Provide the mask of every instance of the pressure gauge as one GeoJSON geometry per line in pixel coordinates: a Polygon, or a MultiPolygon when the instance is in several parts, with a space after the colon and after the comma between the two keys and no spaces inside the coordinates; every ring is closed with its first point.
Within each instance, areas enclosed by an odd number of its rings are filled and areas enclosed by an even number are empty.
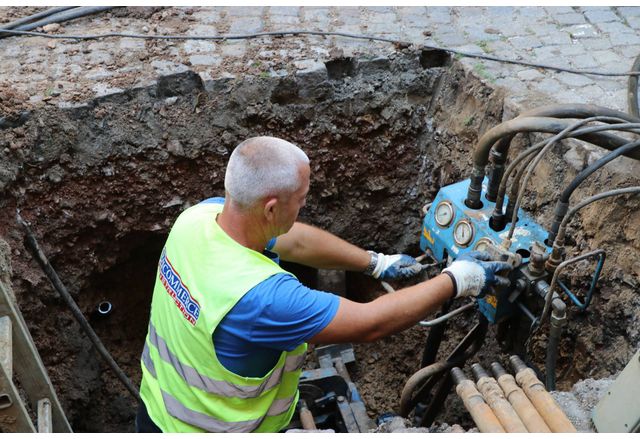
{"type": "Polygon", "coordinates": [[[479,239],[475,246],[474,245],[474,250],[483,252],[487,251],[488,246],[493,246],[495,245],[493,241],[489,238],[486,237],[479,239]]]}
{"type": "Polygon", "coordinates": [[[437,224],[441,227],[446,227],[450,225],[454,217],[454,211],[453,207],[451,203],[447,201],[442,201],[436,206],[435,213],[435,220],[437,224]]]}
{"type": "Polygon", "coordinates": [[[463,219],[456,224],[454,228],[454,239],[457,245],[463,247],[467,247],[471,243],[473,239],[474,231],[472,224],[467,220],[463,219]]]}

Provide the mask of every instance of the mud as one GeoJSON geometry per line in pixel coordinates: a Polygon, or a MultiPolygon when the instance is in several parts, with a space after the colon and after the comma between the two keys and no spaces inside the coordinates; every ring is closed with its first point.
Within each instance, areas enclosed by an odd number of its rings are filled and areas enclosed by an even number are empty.
{"type": "MultiPolygon", "coordinates": [[[[166,235],[179,212],[205,198],[223,194],[224,166],[232,149],[242,140],[255,135],[277,135],[300,145],[311,158],[312,180],[307,206],[301,213],[301,220],[326,229],[365,248],[417,255],[422,206],[433,198],[440,187],[468,177],[471,151],[480,134],[499,123],[505,115],[503,94],[486,85],[440,53],[406,51],[374,59],[339,58],[299,76],[226,78],[205,82],[192,72],[161,78],[153,86],[128,90],[68,108],[47,107],[32,111],[25,119],[0,131],[0,234],[12,250],[0,245],[0,255],[10,259],[11,268],[0,259],[1,277],[11,272],[14,293],[67,414],[75,431],[132,431],[136,404],[100,359],[25,248],[14,218],[16,208],[29,220],[53,266],[118,363],[137,384],[140,380],[139,359],[148,322],[149,304],[157,260],[166,235]],[[112,302],[114,313],[103,319],[96,318],[95,308],[102,299],[112,302]]],[[[590,312],[583,317],[572,311],[559,362],[559,388],[569,387],[579,378],[608,376],[622,368],[640,341],[640,314],[637,295],[640,243],[638,201],[621,199],[586,210],[573,225],[570,243],[575,254],[602,244],[610,256],[590,312]]],[[[417,327],[356,350],[357,365],[353,375],[372,417],[398,409],[399,394],[407,378],[418,369],[427,331],[417,327]]],[[[566,149],[545,163],[536,174],[531,188],[538,198],[528,197],[526,206],[547,225],[554,195],[577,173],[561,159],[566,149]]],[[[573,198],[616,184],[638,182],[636,167],[626,173],[604,170],[573,198]]],[[[355,300],[369,300],[382,293],[378,284],[361,275],[347,275],[347,294],[355,300]]],[[[473,426],[459,403],[450,397],[441,421],[468,429],[473,426]]],[[[445,354],[474,322],[461,316],[453,321],[449,340],[441,347],[445,354]]],[[[491,328],[486,347],[475,359],[487,364],[501,355],[491,328]]],[[[532,351],[534,363],[542,363],[544,334],[537,339],[532,351]]],[[[570,274],[569,284],[576,288],[589,282],[585,273],[570,274]]]]}

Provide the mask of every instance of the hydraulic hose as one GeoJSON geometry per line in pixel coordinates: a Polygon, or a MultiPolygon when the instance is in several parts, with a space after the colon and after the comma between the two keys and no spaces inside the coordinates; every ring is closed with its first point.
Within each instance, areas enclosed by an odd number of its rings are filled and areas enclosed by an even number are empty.
{"type": "Polygon", "coordinates": [[[561,223],[559,229],[558,234],[553,244],[554,252],[556,247],[560,247],[564,245],[565,235],[567,225],[575,213],[581,209],[592,203],[605,198],[625,194],[635,194],[640,193],[640,186],[636,186],[632,187],[622,188],[604,192],[597,194],[582,201],[568,211],[561,223]]]}
{"type": "Polygon", "coordinates": [[[517,384],[514,377],[506,372],[504,368],[497,362],[492,362],[491,369],[493,374],[505,395],[508,400],[526,427],[529,432],[544,433],[550,433],[551,431],[545,422],[523,391],[517,384]]]}
{"type": "Polygon", "coordinates": [[[451,374],[456,385],[456,392],[462,400],[465,406],[481,433],[504,433],[505,430],[489,405],[486,404],[482,396],[478,391],[473,381],[466,377],[460,368],[455,367],[451,370],[451,374]]]}
{"type": "Polygon", "coordinates": [[[57,7],[55,8],[51,8],[32,15],[21,18],[12,22],[6,24],[0,25],[0,29],[13,29],[19,26],[54,14],[71,9],[76,7],[57,7]]]}
{"type": "Polygon", "coordinates": [[[528,168],[522,184],[519,190],[517,198],[513,209],[511,225],[507,239],[512,239],[515,230],[517,219],[517,214],[518,208],[521,202],[528,183],[534,170],[539,163],[546,152],[550,149],[561,139],[563,135],[587,123],[596,121],[609,122],[614,122],[621,121],[621,119],[607,116],[596,116],[578,121],[566,128],[556,136],[552,137],[534,158],[528,168]]]}
{"type": "MultiPolygon", "coordinates": [[[[517,117],[548,117],[564,119],[569,118],[585,118],[597,116],[606,116],[615,117],[632,122],[640,122],[640,118],[615,110],[599,106],[583,104],[558,104],[539,107],[522,113],[517,117]]],[[[502,138],[496,143],[491,151],[493,165],[486,194],[486,198],[490,201],[495,201],[497,191],[502,179],[508,151],[511,142],[515,134],[511,134],[502,138]]]]}
{"type": "MultiPolygon", "coordinates": [[[[493,145],[503,137],[521,132],[533,132],[560,133],[573,123],[560,119],[541,117],[524,117],[510,120],[499,125],[486,132],[479,141],[474,151],[473,159],[474,163],[471,178],[471,182],[465,204],[474,209],[480,208],[481,204],[480,197],[485,171],[484,169],[488,162],[488,155],[493,145]]],[[[611,150],[628,143],[628,139],[605,133],[596,132],[583,134],[574,137],[611,150]]],[[[640,159],[640,150],[629,154],[632,158],[640,159]]]]}
{"type": "MultiPolygon", "coordinates": [[[[501,178],[500,184],[495,201],[495,205],[491,220],[491,225],[494,230],[503,230],[506,222],[505,213],[502,212],[509,177],[522,161],[526,159],[532,154],[540,150],[548,140],[543,140],[526,149],[517,156],[509,165],[501,178]]],[[[573,131],[562,137],[567,138],[574,137],[589,133],[605,131],[626,131],[640,134],[640,123],[623,123],[597,126],[583,128],[573,131]]],[[[513,194],[517,194],[519,186],[519,178],[513,177],[510,189],[510,200],[514,198],[513,194]]],[[[512,209],[507,210],[506,217],[510,219],[510,213],[512,213],[512,209]]],[[[530,160],[526,160],[522,166],[526,167],[530,160]]],[[[490,199],[488,191],[487,192],[487,199],[490,199]]]]}
{"type": "Polygon", "coordinates": [[[506,398],[497,381],[486,372],[478,362],[471,366],[472,372],[476,380],[476,386],[477,388],[504,428],[507,433],[527,433],[528,430],[509,401],[506,398]]]}
{"type": "Polygon", "coordinates": [[[400,414],[405,417],[408,416],[412,408],[411,402],[415,389],[430,377],[442,372],[453,366],[450,362],[444,361],[439,361],[441,362],[434,363],[419,370],[410,377],[405,384],[402,390],[400,400],[400,414]]]}
{"type": "Polygon", "coordinates": [[[510,356],[510,361],[516,373],[516,380],[551,430],[553,432],[573,433],[577,432],[575,428],[558,405],[550,394],[546,390],[543,385],[537,378],[533,370],[527,367],[517,355],[510,356]]]}
{"type": "MultiPolygon", "coordinates": [[[[19,31],[26,31],[47,25],[53,23],[59,23],[108,10],[115,8],[111,6],[95,6],[93,7],[78,7],[52,14],[40,20],[18,26],[12,30],[19,31]]],[[[0,28],[0,38],[8,37],[11,34],[4,32],[4,34],[0,28]]]]}
{"type": "MultiPolygon", "coordinates": [[[[640,117],[640,109],[638,101],[638,75],[630,75],[628,82],[628,109],[630,114],[636,117],[640,117]]],[[[640,68],[640,54],[635,59],[633,64],[632,69],[636,68],[640,68]]]]}
{"type": "Polygon", "coordinates": [[[596,171],[621,155],[640,148],[640,141],[635,141],[622,146],[610,152],[580,172],[563,191],[556,204],[554,215],[554,219],[552,223],[548,237],[548,242],[552,243],[555,239],[557,233],[565,214],[569,207],[569,201],[572,194],[583,181],[596,171]]]}

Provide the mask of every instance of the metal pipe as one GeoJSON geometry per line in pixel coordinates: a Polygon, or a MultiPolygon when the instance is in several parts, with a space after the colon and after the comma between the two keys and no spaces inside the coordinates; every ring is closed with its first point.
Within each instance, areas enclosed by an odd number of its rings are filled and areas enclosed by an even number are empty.
{"type": "Polygon", "coordinates": [[[460,368],[455,367],[451,370],[451,374],[456,385],[456,392],[462,400],[464,404],[481,433],[504,433],[505,430],[489,405],[486,404],[482,396],[478,391],[474,383],[466,377],[460,368]]]}
{"type": "Polygon", "coordinates": [[[6,24],[0,25],[0,29],[12,29],[23,24],[36,20],[67,10],[75,8],[76,7],[54,7],[56,8],[51,8],[32,15],[27,16],[6,24]]]}
{"type": "Polygon", "coordinates": [[[559,432],[564,433],[577,432],[575,428],[555,401],[535,375],[534,371],[525,365],[523,361],[516,355],[510,356],[510,361],[516,373],[515,377],[517,382],[551,430],[553,432],[559,432]]]}
{"type": "Polygon", "coordinates": [[[475,363],[471,367],[474,376],[477,382],[476,383],[477,388],[504,428],[507,433],[527,433],[528,430],[510,403],[506,398],[502,390],[495,379],[489,376],[479,363],[475,363]]]}
{"type": "MultiPolygon", "coordinates": [[[[586,253],[564,261],[559,264],[553,273],[552,280],[548,288],[545,288],[546,292],[544,295],[545,303],[538,326],[541,326],[545,321],[551,308],[554,297],[559,300],[559,296],[555,292],[555,288],[559,277],[566,267],[582,260],[601,255],[605,251],[601,249],[597,249],[597,250],[586,253]]],[[[554,251],[559,247],[554,247],[554,251]]]]}
{"type": "Polygon", "coordinates": [[[431,327],[436,326],[459,314],[460,314],[476,307],[475,302],[471,302],[464,305],[444,315],[428,321],[421,321],[417,324],[423,327],[431,327]]]}
{"type": "Polygon", "coordinates": [[[550,433],[551,431],[545,422],[521,388],[517,385],[514,377],[506,372],[502,366],[496,362],[491,363],[492,372],[504,394],[529,432],[544,433],[550,433]]]}
{"type": "MultiPolygon", "coordinates": [[[[493,128],[484,134],[479,141],[474,151],[473,158],[474,163],[471,178],[471,182],[465,202],[466,206],[476,209],[481,205],[480,197],[484,175],[484,169],[488,162],[488,155],[493,145],[503,137],[521,132],[533,132],[560,133],[572,124],[564,120],[545,117],[522,117],[505,122],[493,128]]],[[[589,142],[610,150],[629,142],[627,139],[606,133],[595,132],[580,135],[575,138],[589,142]]],[[[627,155],[636,159],[640,159],[640,151],[636,151],[627,155]]]]}
{"type": "Polygon", "coordinates": [[[547,345],[547,350],[545,362],[545,382],[547,390],[551,391],[556,390],[556,365],[559,345],[563,329],[566,324],[567,317],[566,312],[566,306],[562,300],[557,300],[552,308],[549,339],[547,345]]]}

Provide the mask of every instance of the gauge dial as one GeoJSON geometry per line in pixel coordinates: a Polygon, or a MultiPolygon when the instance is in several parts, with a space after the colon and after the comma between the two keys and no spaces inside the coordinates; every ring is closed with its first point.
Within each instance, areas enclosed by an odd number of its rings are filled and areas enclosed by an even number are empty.
{"type": "Polygon", "coordinates": [[[452,221],[454,217],[454,212],[453,207],[450,202],[446,201],[441,201],[437,206],[435,210],[435,220],[437,224],[441,227],[445,227],[449,226],[452,221]]]}
{"type": "Polygon", "coordinates": [[[483,252],[487,251],[487,247],[491,245],[495,245],[493,241],[489,238],[485,237],[478,240],[478,241],[474,247],[474,250],[483,252]]]}
{"type": "Polygon", "coordinates": [[[473,238],[474,230],[472,224],[467,220],[465,219],[460,221],[455,225],[454,232],[454,239],[457,245],[462,247],[466,247],[472,242],[473,238]]]}

